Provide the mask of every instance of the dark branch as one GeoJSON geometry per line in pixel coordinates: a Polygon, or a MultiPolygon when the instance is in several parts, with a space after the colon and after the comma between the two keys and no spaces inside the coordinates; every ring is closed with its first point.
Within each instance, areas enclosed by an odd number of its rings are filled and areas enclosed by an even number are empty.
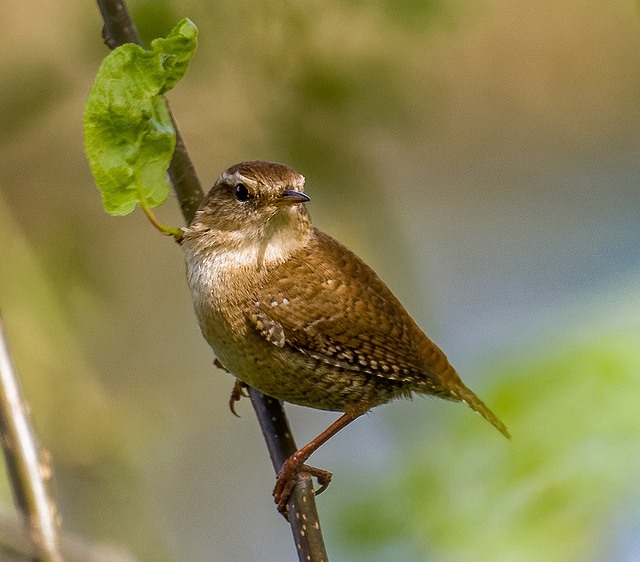
{"type": "Polygon", "coordinates": [[[103,29],[102,34],[106,45],[111,49],[115,48],[126,43],[134,43],[143,46],[142,42],[134,23],[130,15],[125,2],[120,0],[98,0],[97,3],[101,13],[103,21],[103,29]]]}
{"type": "Polygon", "coordinates": [[[168,170],[170,181],[178,199],[184,217],[187,224],[191,222],[201,202],[204,197],[204,193],[192,162],[188,154],[174,117],[170,110],[170,114],[176,134],[176,144],[173,157],[168,170]]]}
{"type": "MultiPolygon", "coordinates": [[[[328,560],[320,528],[311,478],[302,474],[293,490],[288,504],[289,518],[300,561],[324,562],[328,560]]],[[[277,474],[287,458],[297,450],[285,412],[280,402],[263,395],[255,389],[250,389],[251,400],[277,474]]],[[[168,173],[174,190],[180,203],[185,221],[190,224],[204,195],[203,191],[173,116],[171,115],[176,133],[176,148],[168,173]]],[[[130,17],[124,0],[97,0],[104,21],[103,36],[106,44],[112,49],[126,42],[132,42],[140,45],[141,41],[134,24],[130,17]]]]}
{"type": "MultiPolygon", "coordinates": [[[[287,505],[289,520],[298,552],[300,561],[326,562],[328,558],[323,539],[316,507],[312,477],[303,473],[298,476],[298,482],[294,487],[287,505]]],[[[277,474],[289,456],[296,452],[297,448],[280,401],[264,395],[250,387],[249,392],[252,403],[258,417],[274,468],[277,474]]]]}
{"type": "Polygon", "coordinates": [[[23,518],[29,537],[33,544],[39,562],[63,562],[59,550],[58,530],[55,518],[55,505],[50,497],[45,479],[50,473],[50,467],[44,453],[39,448],[28,415],[28,408],[22,396],[18,378],[6,336],[3,320],[0,313],[0,436],[14,501],[23,518]]]}

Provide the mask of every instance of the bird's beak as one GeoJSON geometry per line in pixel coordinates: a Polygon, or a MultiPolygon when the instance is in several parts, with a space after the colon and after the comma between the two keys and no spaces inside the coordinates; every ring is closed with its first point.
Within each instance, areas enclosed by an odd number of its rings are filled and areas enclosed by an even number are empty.
{"type": "Polygon", "coordinates": [[[307,202],[310,200],[310,197],[305,194],[301,192],[290,189],[285,189],[280,197],[276,198],[275,204],[278,206],[290,205],[294,205],[307,202]]]}

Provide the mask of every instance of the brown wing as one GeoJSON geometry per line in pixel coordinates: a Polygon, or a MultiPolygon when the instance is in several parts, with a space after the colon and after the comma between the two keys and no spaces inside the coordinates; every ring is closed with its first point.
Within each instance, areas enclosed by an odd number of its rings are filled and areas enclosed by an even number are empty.
{"type": "Polygon", "coordinates": [[[271,271],[251,314],[252,322],[270,342],[280,346],[285,343],[314,358],[347,370],[364,372],[393,380],[420,383],[423,391],[448,396],[434,370],[438,366],[430,363],[418,346],[427,343],[431,344],[435,362],[448,364],[443,353],[424,336],[397,299],[372,270],[351,252],[332,238],[316,230],[313,242],[300,252],[288,260],[286,267],[278,267],[271,271]],[[293,280],[305,279],[304,285],[293,280]]]}
{"type": "Polygon", "coordinates": [[[509,439],[510,435],[505,426],[474,392],[466,387],[443,353],[418,327],[397,299],[375,273],[355,255],[332,238],[316,230],[313,242],[303,251],[290,258],[286,267],[278,267],[271,271],[250,315],[251,321],[267,340],[279,347],[288,345],[316,359],[349,371],[356,371],[408,383],[411,390],[462,401],[479,413],[509,439]],[[304,284],[295,283],[293,278],[306,280],[304,284]]]}

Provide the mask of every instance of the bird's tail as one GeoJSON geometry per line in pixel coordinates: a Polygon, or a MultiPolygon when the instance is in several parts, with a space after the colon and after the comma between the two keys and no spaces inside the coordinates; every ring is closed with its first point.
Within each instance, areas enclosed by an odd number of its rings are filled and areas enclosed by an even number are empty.
{"type": "Polygon", "coordinates": [[[504,424],[486,405],[477,395],[466,386],[448,360],[445,354],[422,332],[417,331],[422,340],[422,346],[423,356],[434,377],[430,377],[432,382],[434,378],[440,382],[442,392],[434,391],[432,385],[426,393],[435,394],[444,398],[456,400],[464,402],[472,409],[477,412],[503,434],[506,438],[511,439],[511,435],[504,424]]]}
{"type": "Polygon", "coordinates": [[[483,401],[460,380],[460,385],[455,385],[455,388],[450,389],[455,398],[459,399],[466,404],[472,409],[477,412],[503,434],[506,438],[511,439],[511,436],[506,426],[486,405],[483,401]]]}

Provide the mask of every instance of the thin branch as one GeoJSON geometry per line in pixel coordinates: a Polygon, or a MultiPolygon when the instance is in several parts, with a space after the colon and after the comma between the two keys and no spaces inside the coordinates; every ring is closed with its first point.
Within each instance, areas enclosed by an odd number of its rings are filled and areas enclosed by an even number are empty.
{"type": "MultiPolygon", "coordinates": [[[[312,479],[307,475],[302,474],[298,478],[298,482],[292,491],[288,505],[290,522],[298,554],[299,560],[307,562],[326,562],[328,559],[321,532],[316,506],[312,479]]],[[[284,409],[279,401],[263,395],[255,389],[250,389],[251,400],[267,446],[276,474],[287,458],[297,450],[284,409]]],[[[168,174],[180,204],[186,223],[190,223],[204,195],[203,191],[173,116],[170,112],[176,133],[176,147],[168,174]]],[[[114,48],[126,42],[141,44],[140,38],[123,0],[96,0],[104,20],[103,35],[106,43],[110,48],[114,48]]]]}
{"type": "Polygon", "coordinates": [[[173,157],[168,170],[169,178],[180,205],[184,217],[187,224],[191,222],[200,204],[204,197],[204,193],[192,162],[189,156],[175,119],[170,109],[169,110],[176,135],[176,144],[173,157]]]}
{"type": "Polygon", "coordinates": [[[140,46],[143,46],[142,42],[135,25],[130,15],[125,2],[120,0],[98,0],[97,4],[101,13],[103,21],[103,38],[107,46],[112,50],[121,45],[127,43],[134,43],[140,46]]]}
{"type": "MultiPolygon", "coordinates": [[[[288,510],[289,520],[298,552],[299,560],[313,562],[327,562],[328,558],[323,539],[316,505],[312,478],[302,472],[298,477],[298,481],[292,490],[288,503],[288,510]]],[[[250,388],[249,393],[254,409],[260,421],[261,428],[271,457],[274,468],[277,474],[289,456],[296,452],[297,448],[280,401],[262,394],[254,388],[250,388]]]]}
{"type": "Polygon", "coordinates": [[[22,396],[14,363],[9,348],[2,317],[0,312],[0,436],[15,504],[22,515],[30,537],[34,544],[38,560],[42,562],[62,562],[59,547],[58,529],[55,519],[55,503],[50,499],[45,479],[50,475],[50,468],[38,446],[30,423],[27,406],[22,396]]]}

